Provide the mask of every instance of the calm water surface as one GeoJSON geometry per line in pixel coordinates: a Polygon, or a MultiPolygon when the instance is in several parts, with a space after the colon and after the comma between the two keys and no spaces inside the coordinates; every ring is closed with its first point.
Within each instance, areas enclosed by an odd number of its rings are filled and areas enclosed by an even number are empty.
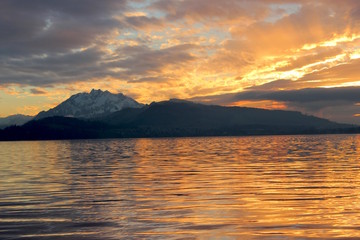
{"type": "Polygon", "coordinates": [[[323,135],[319,136],[286,136],[250,137],[147,139],[24,142],[0,142],[0,239],[183,239],[289,239],[360,238],[360,135],[323,135]]]}

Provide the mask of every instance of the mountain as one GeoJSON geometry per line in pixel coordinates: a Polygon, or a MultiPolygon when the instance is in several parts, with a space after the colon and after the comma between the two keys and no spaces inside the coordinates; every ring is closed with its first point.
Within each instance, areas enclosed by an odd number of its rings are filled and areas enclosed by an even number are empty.
{"type": "Polygon", "coordinates": [[[258,126],[295,127],[318,128],[322,129],[327,128],[336,128],[340,126],[350,126],[332,122],[326,119],[305,115],[299,112],[294,111],[274,110],[270,110],[242,107],[228,107],[213,105],[206,105],[183,100],[173,99],[174,100],[153,103],[140,109],[128,109],[116,112],[107,116],[97,119],[115,126],[123,126],[124,124],[133,127],[157,127],[162,128],[166,127],[175,128],[191,128],[206,129],[223,128],[239,126],[258,126]]]}
{"type": "Polygon", "coordinates": [[[31,116],[18,114],[16,115],[12,115],[4,118],[0,118],[0,129],[2,129],[12,125],[22,125],[29,121],[33,119],[35,117],[31,116]]]}
{"type": "Polygon", "coordinates": [[[79,93],[72,96],[68,99],[57,106],[47,111],[43,111],[38,114],[35,118],[37,120],[44,118],[56,116],[72,117],[77,118],[92,118],[96,116],[104,115],[121,110],[125,108],[139,108],[143,106],[143,105],[135,101],[135,100],[120,93],[118,94],[113,94],[108,91],[96,90],[93,89],[90,93],[79,93]]]}
{"type": "Polygon", "coordinates": [[[229,107],[199,104],[191,102],[175,100],[157,102],[138,108],[125,108],[119,111],[89,119],[80,119],[64,117],[52,117],[31,121],[21,126],[10,127],[0,131],[0,140],[20,140],[63,139],[102,138],[147,137],[173,137],[196,136],[224,136],[257,135],[300,134],[345,133],[360,133],[360,128],[356,126],[336,123],[325,119],[304,115],[299,112],[238,107],[229,107]]]}

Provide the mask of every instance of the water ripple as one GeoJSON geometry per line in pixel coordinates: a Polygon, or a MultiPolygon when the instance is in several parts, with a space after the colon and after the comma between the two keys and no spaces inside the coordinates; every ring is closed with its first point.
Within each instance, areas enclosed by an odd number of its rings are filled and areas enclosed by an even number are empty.
{"type": "Polygon", "coordinates": [[[209,138],[137,139],[22,142],[0,142],[0,239],[192,239],[360,239],[360,165],[359,161],[360,137],[356,135],[233,137],[209,138]]]}

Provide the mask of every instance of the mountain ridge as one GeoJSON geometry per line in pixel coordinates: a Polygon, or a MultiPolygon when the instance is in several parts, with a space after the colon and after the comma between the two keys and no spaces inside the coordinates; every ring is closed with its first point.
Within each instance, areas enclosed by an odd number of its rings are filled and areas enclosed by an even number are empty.
{"type": "MultiPolygon", "coordinates": [[[[137,120],[138,124],[164,125],[165,124],[172,125],[173,127],[190,125],[198,127],[205,127],[207,123],[218,126],[227,125],[244,125],[248,124],[271,125],[278,125],[299,126],[304,125],[325,128],[323,127],[338,126],[349,126],[351,125],[335,123],[329,120],[320,118],[313,116],[308,116],[296,111],[276,110],[269,110],[256,108],[242,107],[238,107],[232,106],[228,107],[216,105],[207,105],[186,101],[170,101],[154,102],[138,110],[133,110],[133,116],[136,111],[138,112],[137,120]],[[166,117],[166,123],[161,121],[165,119],[166,117]]],[[[104,117],[101,121],[108,122],[120,115],[124,112],[119,111],[104,117]]]]}
{"type": "Polygon", "coordinates": [[[227,107],[215,105],[207,105],[185,101],[170,101],[154,102],[139,108],[127,108],[91,119],[83,119],[54,116],[31,121],[21,126],[10,127],[0,131],[0,140],[34,140],[100,138],[159,137],[217,136],[275,135],[284,134],[311,134],[334,133],[360,133],[360,128],[352,125],[341,124],[317,117],[305,115],[299,112],[280,110],[271,110],[241,107],[227,107]]]}
{"type": "Polygon", "coordinates": [[[0,129],[2,129],[8,127],[12,125],[22,125],[31,120],[35,117],[27,115],[19,114],[14,114],[16,115],[11,115],[6,117],[0,118],[0,129]]]}

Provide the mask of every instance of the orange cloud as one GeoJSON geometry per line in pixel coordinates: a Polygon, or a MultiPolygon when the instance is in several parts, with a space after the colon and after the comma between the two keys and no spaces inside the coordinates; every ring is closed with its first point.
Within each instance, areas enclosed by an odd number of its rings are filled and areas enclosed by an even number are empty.
{"type": "Polygon", "coordinates": [[[282,110],[287,109],[287,105],[285,103],[281,102],[268,100],[254,101],[248,101],[244,100],[242,101],[237,101],[227,105],[230,106],[249,107],[268,109],[271,110],[273,110],[277,109],[282,110]]]}

